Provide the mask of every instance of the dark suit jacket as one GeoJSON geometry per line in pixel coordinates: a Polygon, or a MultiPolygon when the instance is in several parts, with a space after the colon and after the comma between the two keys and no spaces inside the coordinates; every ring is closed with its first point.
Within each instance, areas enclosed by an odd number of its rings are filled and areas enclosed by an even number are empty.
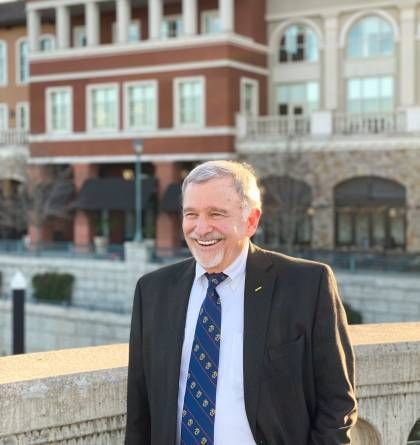
{"type": "MultiPolygon", "coordinates": [[[[251,245],[246,268],[244,322],[244,396],[248,420],[257,445],[335,445],[350,444],[349,431],[356,421],[357,411],[354,390],[354,357],[348,334],[345,314],[339,298],[335,279],[330,268],[322,264],[293,258],[260,249],[251,245]]],[[[176,440],[177,402],[181,355],[187,306],[195,272],[195,260],[189,259],[143,276],[138,283],[135,292],[129,352],[126,445],[174,445],[176,440]]]]}

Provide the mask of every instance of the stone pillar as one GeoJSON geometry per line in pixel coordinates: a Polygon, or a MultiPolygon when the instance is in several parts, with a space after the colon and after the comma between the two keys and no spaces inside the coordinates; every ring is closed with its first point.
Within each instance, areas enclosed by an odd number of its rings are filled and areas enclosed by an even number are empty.
{"type": "MultiPolygon", "coordinates": [[[[156,223],[156,248],[160,253],[162,255],[170,255],[180,244],[181,225],[179,215],[174,213],[160,212],[158,215],[156,223]]],[[[155,174],[158,180],[158,194],[159,200],[161,200],[167,188],[171,183],[178,182],[180,173],[177,165],[172,162],[160,162],[155,164],[155,174]]]]}
{"type": "Polygon", "coordinates": [[[416,10],[414,6],[401,9],[400,20],[401,27],[400,50],[400,106],[409,106],[415,104],[415,74],[416,52],[415,48],[416,42],[415,36],[416,10]]]}
{"type": "MultiPolygon", "coordinates": [[[[89,245],[92,241],[94,234],[94,228],[92,222],[91,222],[89,213],[83,210],[76,210],[73,226],[73,241],[75,245],[89,245]]],[[[76,193],[80,191],[85,181],[90,178],[96,177],[98,174],[98,166],[91,164],[73,164],[73,174],[76,193]]]]}
{"type": "Polygon", "coordinates": [[[149,22],[149,39],[156,40],[160,38],[161,33],[162,11],[162,0],[149,0],[148,16],[149,22]]]}
{"type": "Polygon", "coordinates": [[[312,247],[316,249],[334,249],[334,211],[333,206],[317,206],[315,203],[314,208],[315,212],[312,221],[312,247]]]}
{"type": "Polygon", "coordinates": [[[60,5],[56,7],[56,33],[57,49],[64,49],[69,48],[70,44],[70,19],[69,8],[64,5],[60,5]]]}
{"type": "Polygon", "coordinates": [[[336,16],[325,17],[324,26],[325,33],[324,40],[324,62],[323,73],[324,83],[323,87],[324,97],[324,109],[331,111],[337,109],[338,87],[338,47],[337,43],[338,39],[338,20],[336,16]]]}
{"type": "Polygon", "coordinates": [[[182,0],[183,20],[183,25],[184,35],[188,36],[197,35],[197,0],[182,0]]]}
{"type": "Polygon", "coordinates": [[[219,0],[220,21],[221,25],[221,31],[229,33],[230,32],[234,32],[234,0],[219,0]]]}
{"type": "Polygon", "coordinates": [[[37,10],[31,9],[27,9],[27,18],[28,36],[29,52],[37,52],[39,49],[39,41],[41,25],[40,12],[37,10]]]}
{"type": "Polygon", "coordinates": [[[131,21],[131,5],[130,0],[116,0],[116,4],[117,8],[116,9],[117,43],[127,43],[129,36],[129,28],[131,21]]]}
{"type": "Polygon", "coordinates": [[[92,1],[88,1],[85,5],[85,25],[87,36],[87,46],[98,46],[100,41],[99,38],[100,23],[100,19],[99,4],[92,1]]]}

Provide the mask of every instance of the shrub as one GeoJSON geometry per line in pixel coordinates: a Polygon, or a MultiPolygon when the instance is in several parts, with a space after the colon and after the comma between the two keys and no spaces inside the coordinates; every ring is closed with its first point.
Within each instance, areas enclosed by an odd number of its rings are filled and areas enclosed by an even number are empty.
{"type": "Polygon", "coordinates": [[[352,308],[351,305],[347,303],[343,303],[347,316],[348,324],[362,324],[363,322],[363,318],[362,313],[352,308]]]}
{"type": "Polygon", "coordinates": [[[65,302],[70,303],[72,295],[74,280],[74,276],[66,273],[45,273],[43,274],[37,274],[33,276],[32,281],[34,292],[34,297],[39,300],[44,300],[56,302],[65,302]]]}

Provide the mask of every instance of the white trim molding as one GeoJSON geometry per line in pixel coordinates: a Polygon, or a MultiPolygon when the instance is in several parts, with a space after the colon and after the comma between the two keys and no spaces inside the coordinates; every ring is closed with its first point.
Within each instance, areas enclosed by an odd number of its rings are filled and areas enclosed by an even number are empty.
{"type": "Polygon", "coordinates": [[[88,79],[107,78],[115,76],[118,77],[122,76],[164,73],[177,71],[196,70],[220,68],[230,68],[265,76],[269,76],[269,70],[267,69],[248,64],[227,59],[216,60],[203,62],[193,62],[173,64],[153,65],[142,67],[109,69],[105,70],[98,70],[75,72],[53,74],[30,76],[30,83],[38,83],[58,81],[64,81],[82,79],[88,79]]]}
{"type": "MultiPolygon", "coordinates": [[[[28,159],[28,163],[38,165],[61,164],[80,164],[78,163],[103,164],[134,163],[137,159],[135,155],[119,155],[113,156],[108,155],[104,156],[68,156],[46,157],[32,157],[28,159]]],[[[184,153],[162,154],[142,154],[141,159],[141,163],[150,162],[174,162],[203,161],[225,159],[237,159],[237,154],[233,152],[216,152],[214,153],[184,153]]]]}
{"type": "Polygon", "coordinates": [[[159,104],[159,100],[158,81],[154,79],[147,79],[145,80],[124,82],[123,87],[123,109],[124,125],[124,129],[130,131],[152,131],[158,129],[159,104]],[[131,126],[129,121],[130,119],[129,96],[128,92],[130,87],[134,87],[137,86],[144,87],[149,86],[153,87],[154,91],[154,101],[153,124],[150,126],[131,126]]]}
{"type": "Polygon", "coordinates": [[[236,136],[236,128],[227,126],[208,126],[203,128],[187,128],[189,129],[180,128],[158,129],[154,131],[145,131],[140,133],[137,131],[117,131],[106,133],[99,133],[79,132],[66,135],[53,135],[45,133],[43,134],[33,134],[29,136],[29,143],[67,142],[117,140],[131,140],[140,137],[144,139],[160,139],[167,138],[190,137],[207,137],[236,136]]]}
{"type": "Polygon", "coordinates": [[[399,26],[395,19],[388,11],[377,9],[366,9],[355,13],[350,17],[347,20],[342,26],[339,38],[339,47],[343,49],[346,47],[348,34],[353,25],[365,17],[370,16],[377,16],[387,21],[391,26],[393,30],[394,34],[394,41],[399,43],[400,37],[399,26]]]}
{"type": "Polygon", "coordinates": [[[204,128],[206,125],[206,105],[207,101],[206,82],[205,76],[192,76],[190,77],[178,77],[173,79],[173,124],[175,128],[183,129],[198,128],[204,128]],[[181,109],[180,102],[181,98],[180,93],[180,88],[181,84],[190,82],[199,82],[201,85],[202,95],[199,120],[197,123],[189,124],[182,124],[180,117],[181,109]]]}
{"type": "Polygon", "coordinates": [[[48,134],[60,135],[67,134],[71,134],[73,131],[73,88],[70,86],[61,86],[59,87],[50,87],[46,88],[45,93],[45,103],[46,107],[45,114],[45,127],[48,134]],[[52,94],[59,92],[65,92],[69,94],[69,107],[70,107],[68,111],[69,115],[68,128],[61,130],[54,130],[52,127],[52,103],[51,98],[52,94]]]}
{"type": "Polygon", "coordinates": [[[253,108],[251,115],[254,116],[259,116],[259,105],[260,97],[259,84],[258,80],[252,78],[242,77],[240,79],[240,114],[246,114],[245,105],[245,88],[247,84],[255,88],[255,96],[253,99],[254,103],[253,104],[253,108]]]}
{"type": "Polygon", "coordinates": [[[86,114],[85,127],[89,133],[93,133],[100,134],[102,140],[105,133],[114,133],[118,131],[120,127],[120,94],[119,83],[115,82],[110,83],[100,83],[90,84],[86,86],[85,96],[86,104],[86,114]],[[93,120],[92,105],[92,92],[102,88],[114,88],[116,92],[116,96],[117,102],[115,106],[115,113],[116,127],[102,128],[94,128],[92,118],[93,120]]]}
{"type": "Polygon", "coordinates": [[[30,127],[30,111],[29,102],[27,101],[17,101],[16,104],[15,117],[16,115],[15,125],[17,129],[20,129],[25,131],[29,131],[30,127]],[[26,120],[25,125],[22,125],[21,114],[21,110],[23,110],[26,115],[26,120]]]}
{"type": "Polygon", "coordinates": [[[6,40],[0,39],[0,52],[2,47],[4,52],[3,54],[4,58],[4,77],[3,82],[1,78],[0,79],[0,87],[6,87],[8,84],[8,72],[9,68],[8,51],[8,45],[6,40]]]}

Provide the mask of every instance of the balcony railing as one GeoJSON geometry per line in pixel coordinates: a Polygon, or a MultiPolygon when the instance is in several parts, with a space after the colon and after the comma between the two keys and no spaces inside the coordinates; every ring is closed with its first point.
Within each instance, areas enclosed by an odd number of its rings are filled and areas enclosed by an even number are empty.
{"type": "Polygon", "coordinates": [[[399,112],[388,112],[386,113],[361,113],[357,114],[353,113],[337,113],[334,117],[334,133],[341,135],[356,135],[379,134],[392,134],[404,132],[406,128],[405,113],[399,112]]]}
{"type": "Polygon", "coordinates": [[[280,136],[308,135],[310,132],[310,116],[295,116],[291,117],[277,116],[262,116],[258,117],[247,117],[247,135],[250,139],[263,137],[268,138],[274,138],[280,136]]]}
{"type": "Polygon", "coordinates": [[[0,146],[20,145],[24,145],[28,144],[28,132],[23,130],[17,129],[9,129],[7,130],[0,130],[0,146]]]}

